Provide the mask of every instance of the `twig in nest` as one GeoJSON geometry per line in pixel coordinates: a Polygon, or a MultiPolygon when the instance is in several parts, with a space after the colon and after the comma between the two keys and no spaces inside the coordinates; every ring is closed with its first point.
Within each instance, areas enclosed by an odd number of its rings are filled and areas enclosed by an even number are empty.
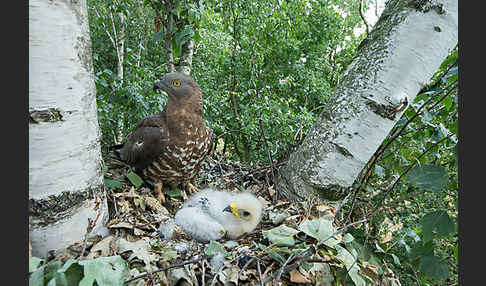
{"type": "Polygon", "coordinates": [[[88,222],[85,235],[83,244],[83,248],[78,259],[81,260],[83,259],[85,250],[86,250],[87,242],[88,237],[91,232],[96,224],[99,217],[102,209],[100,208],[94,220],[93,220],[90,218],[88,218],[88,222]]]}
{"type": "Polygon", "coordinates": [[[257,268],[259,276],[260,285],[263,286],[264,286],[263,281],[261,280],[263,280],[260,266],[260,262],[258,260],[257,262],[257,268]]]}
{"type": "Polygon", "coordinates": [[[217,277],[221,274],[224,269],[230,265],[237,259],[241,258],[241,257],[245,255],[241,254],[237,256],[230,261],[226,263],[219,269],[218,268],[218,273],[215,274],[212,280],[210,286],[215,285],[217,277]]]}
{"type": "Polygon", "coordinates": [[[132,278],[124,282],[125,285],[129,283],[138,279],[148,277],[146,276],[150,275],[163,271],[169,270],[169,269],[181,267],[188,264],[193,264],[198,262],[206,258],[205,254],[204,256],[203,254],[202,256],[196,259],[177,264],[167,266],[167,267],[160,268],[149,273],[142,274],[132,278]]]}
{"type": "Polygon", "coordinates": [[[275,203],[276,200],[278,200],[278,191],[275,179],[274,168],[273,163],[273,159],[269,149],[268,144],[266,139],[264,130],[262,118],[259,119],[259,124],[262,138],[263,138],[264,143],[266,151],[268,155],[269,160],[271,169],[272,179],[273,184],[275,191],[275,197],[272,197],[272,199],[275,203]]]}

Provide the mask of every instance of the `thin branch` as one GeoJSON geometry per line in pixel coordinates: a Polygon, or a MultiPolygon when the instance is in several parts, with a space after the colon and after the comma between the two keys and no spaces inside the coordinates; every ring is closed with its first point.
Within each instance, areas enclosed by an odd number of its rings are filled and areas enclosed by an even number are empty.
{"type": "Polygon", "coordinates": [[[452,133],[450,134],[434,144],[427,149],[418,157],[414,161],[399,177],[389,189],[385,192],[383,196],[380,200],[375,206],[374,211],[371,212],[370,216],[374,214],[381,208],[377,207],[380,206],[383,202],[388,194],[390,194],[398,183],[417,163],[420,159],[421,158],[433,148],[452,136],[453,135],[452,133]]]}
{"type": "MultiPolygon", "coordinates": [[[[378,149],[373,156],[371,161],[367,165],[368,167],[363,177],[367,179],[370,173],[377,161],[377,160],[391,144],[393,142],[399,137],[413,120],[422,114],[422,109],[430,103],[435,98],[431,96],[428,100],[419,107],[414,115],[395,133],[392,136],[385,145],[381,145],[378,149]]],[[[444,99],[456,88],[457,80],[450,84],[445,87],[439,92],[437,94],[441,93],[450,87],[453,86],[447,93],[438,100],[439,103],[444,99]]],[[[357,187],[353,196],[352,206],[348,214],[348,222],[350,218],[353,211],[354,205],[358,192],[363,188],[364,184],[361,184],[358,188],[357,187]]]]}
{"type": "Polygon", "coordinates": [[[262,275],[260,265],[260,263],[257,259],[257,269],[259,276],[260,285],[263,286],[264,286],[262,279],[262,275]]]}
{"type": "Polygon", "coordinates": [[[279,197],[276,183],[275,178],[273,160],[264,131],[263,122],[261,118],[259,118],[259,123],[261,135],[263,139],[265,148],[268,155],[268,159],[269,159],[272,177],[272,181],[274,186],[275,192],[275,197],[271,197],[274,202],[279,199],[277,198],[279,197]]]}
{"type": "Polygon", "coordinates": [[[159,272],[168,270],[174,268],[178,268],[184,266],[188,264],[193,264],[198,262],[206,258],[205,254],[204,256],[203,254],[202,256],[196,259],[173,265],[170,265],[166,267],[160,268],[156,270],[149,273],[142,274],[132,278],[124,282],[125,285],[129,283],[138,279],[148,277],[146,276],[151,275],[159,272]]]}
{"type": "Polygon", "coordinates": [[[359,12],[360,16],[362,19],[366,27],[366,34],[368,37],[369,31],[369,25],[366,20],[363,13],[362,9],[362,5],[364,0],[360,0],[359,3],[359,12]]]}

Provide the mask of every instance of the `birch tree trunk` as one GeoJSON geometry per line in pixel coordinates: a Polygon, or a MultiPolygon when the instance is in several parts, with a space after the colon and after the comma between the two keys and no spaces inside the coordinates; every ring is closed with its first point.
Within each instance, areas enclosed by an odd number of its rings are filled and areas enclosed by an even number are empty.
{"type": "Polygon", "coordinates": [[[187,75],[190,75],[194,50],[194,41],[192,38],[182,45],[181,58],[181,64],[180,62],[181,68],[181,72],[182,72],[187,75]]]}
{"type": "Polygon", "coordinates": [[[29,0],[29,203],[29,240],[32,244],[33,255],[43,257],[47,250],[55,250],[64,248],[77,241],[82,241],[85,236],[89,218],[97,223],[90,234],[106,234],[107,230],[104,225],[108,219],[108,212],[103,185],[102,160],[100,150],[100,132],[98,124],[91,50],[86,1],[73,1],[61,0],[53,1],[29,0]]]}
{"type": "Polygon", "coordinates": [[[349,66],[341,82],[336,89],[333,101],[325,108],[299,148],[291,154],[286,165],[280,168],[277,180],[278,189],[284,197],[294,200],[304,200],[310,196],[315,196],[331,204],[339,204],[349,192],[356,178],[408,106],[414,99],[421,88],[425,86],[458,41],[457,0],[419,1],[392,0],[388,3],[379,20],[368,37],[362,44],[357,56],[349,66]]]}

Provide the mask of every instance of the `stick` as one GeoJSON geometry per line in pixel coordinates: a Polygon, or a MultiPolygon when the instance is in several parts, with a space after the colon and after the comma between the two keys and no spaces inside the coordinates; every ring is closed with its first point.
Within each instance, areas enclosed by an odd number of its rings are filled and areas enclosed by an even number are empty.
{"type": "MultiPolygon", "coordinates": [[[[181,263],[180,264],[170,265],[166,267],[160,268],[154,271],[150,272],[151,275],[159,272],[169,270],[169,269],[181,267],[188,264],[193,264],[198,262],[207,257],[204,255],[200,257],[199,258],[181,263]]],[[[145,273],[134,277],[124,282],[125,285],[131,282],[141,278],[147,277],[149,274],[149,273],[145,273]]]]}
{"type": "Polygon", "coordinates": [[[275,192],[275,198],[273,198],[271,199],[275,202],[278,198],[278,194],[277,185],[276,185],[274,172],[273,159],[269,149],[268,144],[266,139],[264,130],[262,118],[259,119],[259,124],[262,138],[263,138],[264,143],[266,151],[267,152],[270,163],[271,170],[272,176],[272,181],[274,186],[275,192]]]}

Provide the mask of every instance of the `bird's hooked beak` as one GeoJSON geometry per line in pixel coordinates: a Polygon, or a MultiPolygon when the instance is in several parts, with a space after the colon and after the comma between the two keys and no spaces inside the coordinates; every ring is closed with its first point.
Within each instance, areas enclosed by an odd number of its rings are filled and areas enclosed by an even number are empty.
{"type": "Polygon", "coordinates": [[[237,207],[235,203],[230,203],[230,205],[223,209],[223,212],[229,212],[233,213],[236,217],[240,218],[240,216],[238,212],[237,207]]]}
{"type": "Polygon", "coordinates": [[[161,80],[155,83],[153,87],[153,91],[155,91],[159,89],[166,91],[168,88],[166,84],[161,80]]]}

